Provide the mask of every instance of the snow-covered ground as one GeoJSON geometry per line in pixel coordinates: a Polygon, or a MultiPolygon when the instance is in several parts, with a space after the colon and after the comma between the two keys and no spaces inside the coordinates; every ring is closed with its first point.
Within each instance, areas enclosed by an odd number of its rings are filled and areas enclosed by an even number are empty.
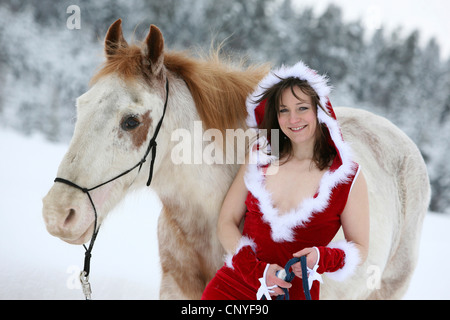
{"type": "MultiPolygon", "coordinates": [[[[42,204],[41,200],[53,183],[58,165],[68,145],[49,144],[41,136],[25,137],[0,128],[0,299],[83,299],[77,277],[82,266],[85,248],[68,244],[47,234],[41,213],[42,204]]],[[[156,195],[150,189],[145,189],[130,196],[110,215],[103,225],[94,248],[91,264],[91,282],[94,299],[158,299],[161,273],[156,234],[156,225],[161,205],[156,195]]],[[[431,213],[426,216],[422,237],[419,263],[405,299],[450,299],[450,273],[447,272],[450,261],[448,246],[450,242],[450,217],[431,213]]]]}

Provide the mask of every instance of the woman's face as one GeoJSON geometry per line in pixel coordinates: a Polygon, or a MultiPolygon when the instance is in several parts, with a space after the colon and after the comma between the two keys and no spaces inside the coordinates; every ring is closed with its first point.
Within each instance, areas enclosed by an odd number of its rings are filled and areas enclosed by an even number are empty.
{"type": "Polygon", "coordinates": [[[293,89],[295,96],[292,92],[290,88],[286,89],[282,94],[279,108],[278,121],[281,129],[286,136],[295,144],[302,144],[306,142],[314,142],[317,122],[317,116],[310,97],[304,93],[299,87],[295,86],[293,89]]]}

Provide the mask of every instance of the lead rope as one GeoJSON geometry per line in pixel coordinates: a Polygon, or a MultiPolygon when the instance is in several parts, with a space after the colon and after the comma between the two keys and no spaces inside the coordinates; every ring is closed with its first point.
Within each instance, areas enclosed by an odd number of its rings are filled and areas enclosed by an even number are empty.
{"type": "Polygon", "coordinates": [[[83,188],[72,182],[68,180],[60,178],[55,178],[54,182],[64,183],[80,190],[87,195],[90,202],[93,208],[94,212],[94,229],[93,234],[91,238],[90,243],[88,248],[83,244],[84,249],[85,247],[85,255],[83,271],[80,274],[80,281],[82,286],[82,290],[85,296],[86,300],[91,300],[91,296],[92,292],[91,287],[89,282],[90,264],[91,254],[100,226],[97,229],[97,211],[95,205],[89,192],[101,186],[100,185],[90,189],[83,188]]]}
{"type": "MultiPolygon", "coordinates": [[[[308,281],[307,266],[306,256],[301,256],[300,258],[296,257],[289,260],[286,264],[284,270],[286,274],[285,278],[283,280],[287,282],[291,282],[294,279],[295,275],[293,271],[289,271],[292,265],[300,261],[301,266],[302,278],[302,285],[306,300],[311,300],[311,298],[308,281]]],[[[283,295],[277,296],[276,300],[289,300],[289,290],[285,288],[281,288],[285,294],[283,295]]]]}
{"type": "Polygon", "coordinates": [[[86,300],[91,300],[91,296],[92,292],[89,280],[91,254],[100,226],[97,227],[97,211],[92,198],[89,192],[109,183],[129,173],[138,167],[139,167],[138,171],[139,173],[151,150],[152,152],[152,157],[149,172],[149,177],[146,184],[148,187],[151,183],[153,174],[153,169],[156,156],[156,148],[157,146],[156,139],[162,125],[163,120],[165,116],[168,102],[169,90],[169,83],[166,77],[166,96],[162,115],[155,129],[155,131],[144,156],[141,161],[131,168],[123,172],[115,177],[92,188],[83,188],[69,180],[57,177],[54,181],[55,182],[63,183],[80,190],[87,195],[94,211],[94,229],[88,249],[83,243],[85,250],[84,267],[80,274],[80,280],[86,300]]]}

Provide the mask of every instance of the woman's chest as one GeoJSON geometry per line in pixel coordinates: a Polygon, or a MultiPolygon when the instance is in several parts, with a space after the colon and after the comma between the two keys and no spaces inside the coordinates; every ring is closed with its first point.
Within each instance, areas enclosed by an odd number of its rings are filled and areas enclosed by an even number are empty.
{"type": "Polygon", "coordinates": [[[281,215],[294,209],[298,208],[301,203],[306,199],[312,198],[317,194],[320,184],[320,182],[325,172],[317,169],[313,169],[308,166],[294,166],[282,165],[280,166],[272,166],[267,169],[266,176],[266,190],[270,193],[273,205],[281,215]]]}

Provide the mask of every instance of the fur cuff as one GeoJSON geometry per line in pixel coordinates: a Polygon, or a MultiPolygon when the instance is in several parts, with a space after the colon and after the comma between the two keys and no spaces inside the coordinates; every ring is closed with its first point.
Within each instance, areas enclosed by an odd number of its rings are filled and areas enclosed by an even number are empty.
{"type": "Polygon", "coordinates": [[[245,236],[242,236],[237,246],[236,250],[234,254],[229,254],[225,255],[225,262],[226,266],[234,270],[234,267],[232,261],[233,257],[239,253],[239,252],[243,247],[250,246],[253,251],[255,252],[256,248],[256,245],[253,240],[245,236]]]}
{"type": "Polygon", "coordinates": [[[359,251],[355,245],[351,242],[348,242],[344,240],[340,240],[342,241],[332,242],[326,247],[331,248],[341,249],[345,254],[344,263],[343,267],[334,272],[325,272],[325,275],[329,278],[336,281],[343,281],[354,273],[361,260],[359,255],[359,251]]]}

